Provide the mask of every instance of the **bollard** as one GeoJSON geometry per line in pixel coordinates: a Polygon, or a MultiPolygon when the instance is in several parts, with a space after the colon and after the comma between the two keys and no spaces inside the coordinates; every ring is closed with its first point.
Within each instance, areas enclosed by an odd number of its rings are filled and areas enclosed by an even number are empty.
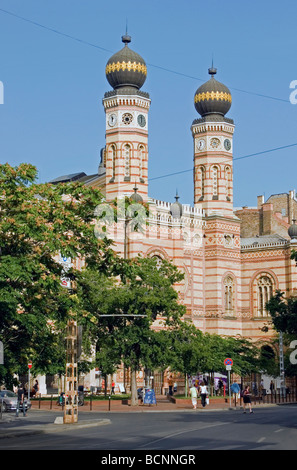
{"type": "Polygon", "coordinates": [[[52,403],[53,395],[51,395],[50,408],[51,411],[52,409],[52,403]]]}
{"type": "Polygon", "coordinates": [[[109,394],[109,412],[111,409],[111,397],[109,394]]]}
{"type": "Polygon", "coordinates": [[[41,402],[41,394],[39,394],[39,408],[40,410],[41,402]]]}
{"type": "Polygon", "coordinates": [[[92,411],[92,393],[90,396],[90,411],[92,411]]]}
{"type": "Polygon", "coordinates": [[[2,421],[3,415],[2,417],[3,409],[3,400],[1,400],[0,411],[0,418],[2,421]]]}

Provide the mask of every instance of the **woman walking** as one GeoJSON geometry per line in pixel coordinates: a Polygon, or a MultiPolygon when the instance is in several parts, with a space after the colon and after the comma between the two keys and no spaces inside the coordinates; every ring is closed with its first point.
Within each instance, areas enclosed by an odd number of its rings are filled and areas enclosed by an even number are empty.
{"type": "Polygon", "coordinates": [[[250,414],[254,412],[253,411],[251,405],[251,395],[250,391],[249,386],[246,386],[243,393],[243,401],[244,413],[246,413],[246,405],[248,405],[249,406],[250,414]]]}

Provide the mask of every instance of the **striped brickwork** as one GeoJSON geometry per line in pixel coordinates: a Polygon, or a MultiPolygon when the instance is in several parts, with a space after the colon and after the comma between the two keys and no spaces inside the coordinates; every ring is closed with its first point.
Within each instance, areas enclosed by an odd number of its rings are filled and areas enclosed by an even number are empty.
{"type": "Polygon", "coordinates": [[[145,202],[148,197],[148,112],[150,104],[150,100],[141,96],[133,95],[119,95],[106,98],[104,98],[103,103],[106,114],[106,145],[105,152],[106,158],[105,162],[106,172],[106,199],[111,200],[122,197],[124,195],[131,195],[136,183],[139,195],[140,194],[145,202]],[[110,119],[112,115],[114,122],[110,119]]]}

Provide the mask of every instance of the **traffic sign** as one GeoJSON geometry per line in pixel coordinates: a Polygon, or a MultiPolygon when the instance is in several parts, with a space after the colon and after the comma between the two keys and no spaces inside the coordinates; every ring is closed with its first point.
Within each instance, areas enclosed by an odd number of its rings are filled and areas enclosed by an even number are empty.
{"type": "Polygon", "coordinates": [[[32,362],[29,362],[28,364],[28,368],[31,369],[32,367],[32,362]]]}
{"type": "Polygon", "coordinates": [[[226,358],[224,361],[224,365],[227,366],[233,366],[233,360],[230,358],[226,358]]]}

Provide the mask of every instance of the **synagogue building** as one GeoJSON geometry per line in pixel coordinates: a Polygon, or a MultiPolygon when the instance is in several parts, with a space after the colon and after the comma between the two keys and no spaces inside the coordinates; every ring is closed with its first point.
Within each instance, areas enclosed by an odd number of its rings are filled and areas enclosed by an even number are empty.
{"type": "MultiPolygon", "coordinates": [[[[297,270],[295,262],[290,257],[292,249],[297,249],[297,226],[294,221],[297,214],[297,200],[295,191],[271,195],[266,201],[260,194],[254,207],[235,208],[233,204],[233,143],[236,138],[236,127],[230,112],[232,98],[229,88],[217,80],[217,71],[213,66],[209,70],[209,80],[193,92],[193,120],[191,127],[193,142],[193,174],[194,184],[193,205],[181,204],[177,194],[174,201],[160,201],[148,192],[149,153],[148,148],[149,113],[151,101],[148,91],[143,91],[147,75],[147,68],[144,59],[130,48],[131,36],[125,35],[121,38],[125,46],[107,61],[105,72],[110,89],[103,96],[102,103],[106,118],[105,141],[97,171],[90,175],[79,173],[57,178],[50,183],[78,181],[88,186],[100,189],[106,200],[107,204],[117,198],[131,197],[136,206],[143,202],[149,206],[149,219],[144,233],[133,233],[126,222],[109,226],[109,234],[115,241],[115,248],[122,256],[133,257],[139,255],[170,260],[184,273],[184,281],[177,288],[180,300],[186,307],[186,318],[203,332],[243,337],[268,343],[274,333],[271,327],[265,330],[269,317],[264,305],[278,288],[291,296],[297,290],[297,270]]],[[[98,377],[95,371],[89,380],[94,386],[98,377]]],[[[118,376],[117,383],[124,382],[123,377],[118,376]]]]}

